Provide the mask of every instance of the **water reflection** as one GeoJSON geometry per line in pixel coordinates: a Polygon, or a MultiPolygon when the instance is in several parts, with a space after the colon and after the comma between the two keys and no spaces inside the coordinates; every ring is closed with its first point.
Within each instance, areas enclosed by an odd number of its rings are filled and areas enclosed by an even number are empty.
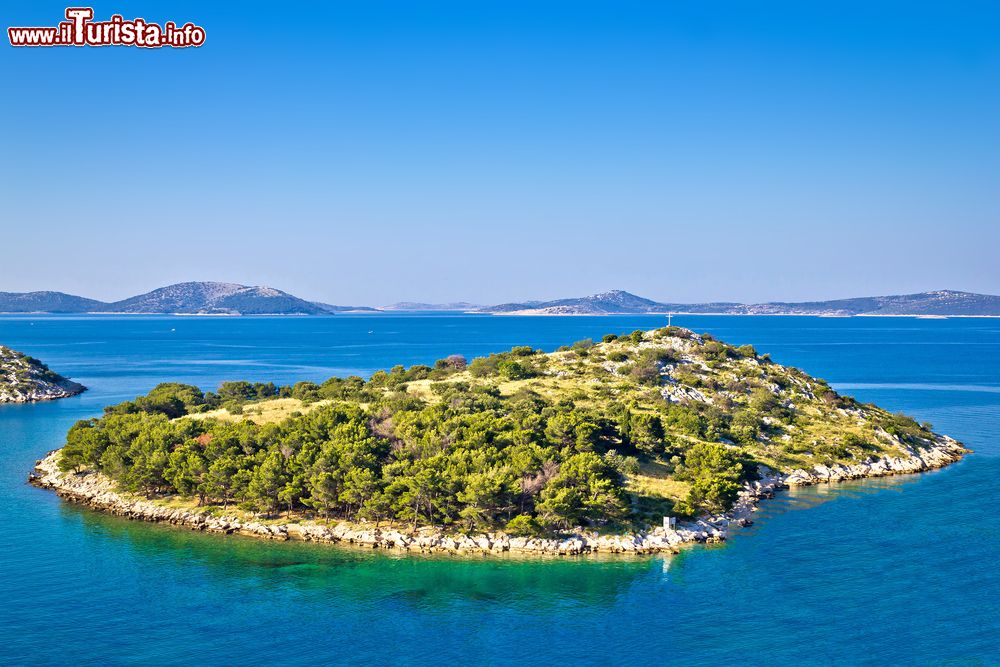
{"type": "Polygon", "coordinates": [[[447,608],[466,603],[524,605],[541,610],[568,606],[614,606],[637,585],[649,588],[685,585],[687,560],[706,550],[723,550],[766,529],[768,520],[790,511],[815,508],[826,503],[860,498],[888,491],[900,491],[940,472],[936,471],[922,475],[906,475],[793,488],[762,504],[755,526],[735,532],[729,544],[693,546],[677,556],[640,557],[613,555],[579,558],[528,558],[513,556],[458,556],[413,554],[298,542],[270,542],[247,537],[206,534],[177,527],[132,521],[64,503],[61,509],[64,520],[80,525],[93,553],[102,553],[117,548],[139,567],[171,568],[183,577],[205,577],[215,586],[235,588],[249,594],[270,591],[292,590],[307,600],[344,599],[370,604],[380,603],[405,608],[447,608]]]}
{"type": "Polygon", "coordinates": [[[143,523],[104,514],[66,503],[63,508],[64,520],[81,523],[88,541],[97,542],[96,551],[118,544],[137,561],[200,571],[220,585],[239,586],[247,590],[293,588],[303,595],[345,596],[359,601],[388,600],[406,606],[442,606],[464,599],[488,603],[526,599],[543,608],[552,604],[611,605],[639,579],[658,578],[664,570],[659,557],[609,556],[596,558],[526,558],[514,556],[458,556],[411,554],[298,542],[270,542],[247,537],[206,534],[172,526],[143,523]]]}

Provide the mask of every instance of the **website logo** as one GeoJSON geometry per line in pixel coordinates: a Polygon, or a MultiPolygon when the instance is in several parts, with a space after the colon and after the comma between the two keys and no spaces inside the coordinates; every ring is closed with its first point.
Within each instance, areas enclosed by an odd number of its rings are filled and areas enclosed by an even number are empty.
{"type": "Polygon", "coordinates": [[[206,37],[205,29],[190,22],[178,26],[174,21],[168,21],[162,25],[139,18],[127,20],[118,14],[112,15],[108,21],[94,21],[94,9],[89,7],[70,7],[65,10],[65,20],[53,27],[9,27],[7,31],[11,46],[17,47],[94,46],[132,46],[144,48],[158,48],[167,47],[176,48],[199,47],[204,44],[206,37]]]}

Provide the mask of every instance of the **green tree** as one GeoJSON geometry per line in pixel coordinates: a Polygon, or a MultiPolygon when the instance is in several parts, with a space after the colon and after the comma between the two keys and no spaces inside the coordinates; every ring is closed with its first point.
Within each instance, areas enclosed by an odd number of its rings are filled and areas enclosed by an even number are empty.
{"type": "Polygon", "coordinates": [[[664,451],[665,433],[662,422],[658,415],[645,413],[638,413],[631,416],[631,421],[629,431],[632,445],[637,449],[650,454],[660,453],[664,451]]]}
{"type": "Polygon", "coordinates": [[[278,494],[285,486],[284,462],[281,453],[277,451],[270,451],[254,470],[247,488],[247,498],[253,508],[271,515],[276,509],[279,502],[278,494]]]}
{"type": "Polygon", "coordinates": [[[716,443],[697,443],[689,448],[685,453],[683,464],[678,470],[676,476],[678,480],[690,482],[691,486],[687,499],[687,504],[691,511],[723,511],[729,509],[737,498],[742,480],[749,477],[750,461],[741,450],[716,443]]]}
{"type": "Polygon", "coordinates": [[[532,374],[529,368],[523,364],[519,362],[511,360],[502,360],[497,365],[497,371],[502,377],[508,380],[517,380],[530,377],[532,374]]]}
{"type": "Polygon", "coordinates": [[[494,468],[489,470],[467,475],[464,488],[457,493],[457,500],[464,505],[459,514],[470,530],[480,526],[492,526],[498,514],[512,509],[512,488],[515,480],[510,471],[502,468],[494,468]]]}
{"type": "Polygon", "coordinates": [[[380,489],[379,478],[373,470],[363,467],[352,467],[347,473],[344,479],[343,489],[338,498],[348,507],[348,518],[352,512],[357,512],[377,494],[380,489]]]}
{"type": "Polygon", "coordinates": [[[203,482],[203,491],[206,496],[221,500],[224,506],[228,506],[234,494],[236,486],[234,478],[240,469],[241,463],[238,458],[232,455],[226,454],[212,461],[209,465],[208,470],[203,482]]]}
{"type": "Polygon", "coordinates": [[[751,409],[739,411],[733,418],[729,427],[729,431],[733,438],[738,442],[745,445],[753,445],[762,432],[762,422],[759,414],[755,411],[751,409]]]}
{"type": "Polygon", "coordinates": [[[303,483],[300,477],[293,477],[286,482],[278,492],[278,500],[287,507],[287,515],[290,515],[296,503],[301,499],[305,492],[303,483]]]}
{"type": "Polygon", "coordinates": [[[203,482],[208,468],[206,461],[197,447],[187,444],[182,445],[169,454],[167,467],[164,472],[164,476],[181,495],[191,496],[197,494],[200,505],[205,501],[203,482]]]}
{"type": "Polygon", "coordinates": [[[308,482],[308,496],[305,502],[320,511],[322,517],[329,517],[331,512],[339,502],[342,488],[342,481],[338,471],[319,469],[310,476],[308,482]]]}
{"type": "Polygon", "coordinates": [[[551,523],[565,527],[586,522],[594,523],[609,519],[620,519],[627,513],[619,473],[601,457],[589,452],[583,452],[571,456],[560,465],[559,473],[542,491],[538,511],[551,523]]]}

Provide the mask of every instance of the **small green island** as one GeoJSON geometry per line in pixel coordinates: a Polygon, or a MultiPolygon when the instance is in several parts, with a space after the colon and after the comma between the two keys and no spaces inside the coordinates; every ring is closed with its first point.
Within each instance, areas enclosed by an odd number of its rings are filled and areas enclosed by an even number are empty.
{"type": "Polygon", "coordinates": [[[130,518],[183,525],[200,530],[422,551],[559,554],[673,551],[686,542],[724,540],[732,524],[747,524],[758,500],[786,486],[928,470],[956,461],[967,451],[961,444],[912,419],[836,393],[826,382],[772,361],[748,345],[736,347],[682,328],[668,327],[577,342],[549,354],[525,346],[469,361],[457,354],[426,365],[375,372],[369,379],[350,377],[278,387],[271,383],[225,382],[213,393],[183,384],[161,384],[144,396],[106,408],[103,417],[79,422],[67,434],[65,446],[40,461],[30,480],[71,500],[130,518]]]}
{"type": "Polygon", "coordinates": [[[55,373],[39,360],[0,344],[0,404],[9,403],[26,403],[64,398],[79,394],[86,390],[84,386],[55,373]]]}

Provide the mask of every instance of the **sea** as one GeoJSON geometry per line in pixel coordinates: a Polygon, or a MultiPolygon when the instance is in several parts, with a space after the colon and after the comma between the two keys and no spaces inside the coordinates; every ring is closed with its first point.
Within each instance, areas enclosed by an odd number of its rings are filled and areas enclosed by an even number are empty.
{"type": "Polygon", "coordinates": [[[752,527],[739,530],[723,545],[691,548],[674,557],[525,558],[410,556],[316,544],[266,542],[130,521],[79,508],[25,482],[36,460],[59,446],[74,421],[99,415],[103,406],[135,397],[162,381],[187,382],[212,390],[223,380],[246,379],[284,383],[371,372],[398,364],[428,364],[453,352],[471,357],[527,344],[549,351],[577,340],[665,325],[665,318],[651,316],[531,317],[419,313],[299,317],[3,316],[0,320],[0,343],[33,355],[91,388],[79,397],[38,404],[0,406],[0,664],[21,665],[686,665],[1000,665],[1000,530],[995,515],[1000,481],[1000,319],[975,319],[674,316],[674,323],[771,354],[774,360],[826,379],[840,392],[915,416],[963,442],[976,452],[947,469],[919,475],[818,486],[786,492],[762,504],[752,527]]]}

